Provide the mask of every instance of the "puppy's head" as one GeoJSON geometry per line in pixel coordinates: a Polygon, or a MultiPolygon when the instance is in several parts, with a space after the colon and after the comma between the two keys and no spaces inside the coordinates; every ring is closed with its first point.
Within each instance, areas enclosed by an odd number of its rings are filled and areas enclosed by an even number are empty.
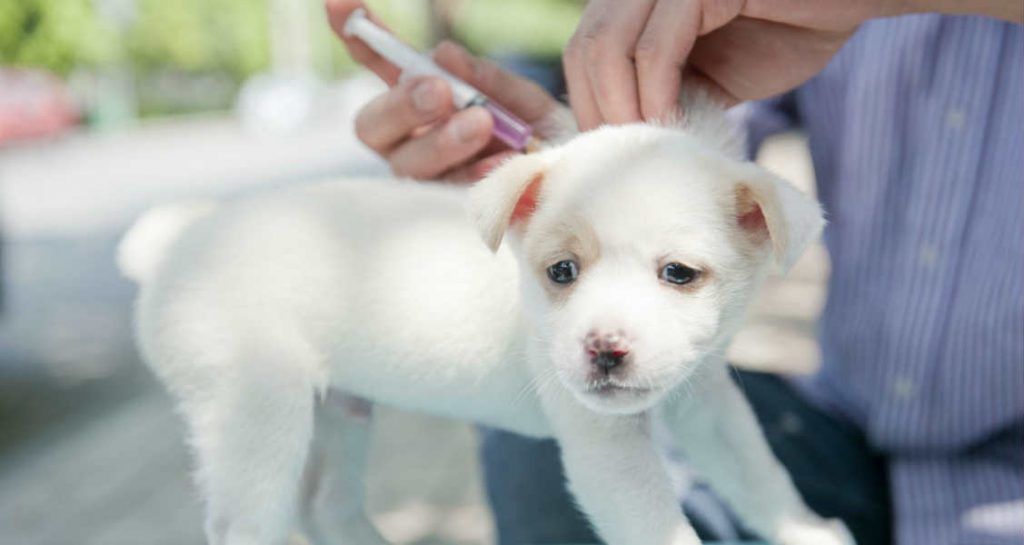
{"type": "Polygon", "coordinates": [[[819,234],[823,223],[818,203],[759,167],[706,144],[688,131],[645,125],[605,127],[580,136],[559,147],[512,159],[474,187],[470,195],[470,212],[487,244],[494,250],[509,237],[520,260],[526,312],[543,339],[543,348],[561,383],[588,407],[599,412],[625,414],[644,411],[682,382],[709,354],[723,351],[763,273],[774,264],[786,269],[819,234]]]}

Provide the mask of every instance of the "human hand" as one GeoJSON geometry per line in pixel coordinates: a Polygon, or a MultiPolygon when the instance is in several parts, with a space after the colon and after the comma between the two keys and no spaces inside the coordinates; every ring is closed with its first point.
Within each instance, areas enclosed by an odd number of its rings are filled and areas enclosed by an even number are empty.
{"type": "MultiPolygon", "coordinates": [[[[381,77],[392,88],[367,104],[357,115],[356,133],[360,140],[388,161],[395,174],[420,179],[477,180],[514,152],[492,139],[493,120],[487,111],[479,107],[456,111],[453,105],[450,86],[441,78],[429,76],[400,80],[400,70],[356,39],[345,36],[342,30],[345,20],[356,9],[364,6],[360,0],[326,0],[325,6],[331,26],[354,58],[381,77]]],[[[473,56],[460,46],[446,41],[434,49],[434,60],[449,72],[473,86],[529,124],[535,125],[559,107],[558,102],[537,85],[503,70],[493,63],[473,56]]]]}
{"type": "Polygon", "coordinates": [[[663,119],[675,114],[681,85],[698,85],[726,104],[768,97],[796,87],[822,70],[863,21],[873,17],[892,14],[892,3],[881,0],[645,0],[591,0],[564,54],[570,103],[582,131],[599,125],[663,119]]]}

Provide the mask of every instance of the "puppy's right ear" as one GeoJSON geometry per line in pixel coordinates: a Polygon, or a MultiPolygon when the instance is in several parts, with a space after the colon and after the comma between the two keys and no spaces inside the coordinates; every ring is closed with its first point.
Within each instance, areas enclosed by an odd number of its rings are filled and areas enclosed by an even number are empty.
{"type": "Polygon", "coordinates": [[[497,251],[508,228],[522,228],[529,220],[537,206],[541,188],[548,170],[555,160],[555,150],[550,149],[539,152],[514,157],[504,163],[470,189],[468,197],[468,210],[471,219],[489,248],[493,251],[497,251]]]}
{"type": "Polygon", "coordinates": [[[818,202],[789,183],[755,164],[747,163],[740,166],[745,172],[739,176],[743,181],[734,185],[736,221],[751,241],[759,244],[769,242],[776,266],[782,272],[788,271],[808,246],[819,237],[825,224],[821,208],[818,202]]]}

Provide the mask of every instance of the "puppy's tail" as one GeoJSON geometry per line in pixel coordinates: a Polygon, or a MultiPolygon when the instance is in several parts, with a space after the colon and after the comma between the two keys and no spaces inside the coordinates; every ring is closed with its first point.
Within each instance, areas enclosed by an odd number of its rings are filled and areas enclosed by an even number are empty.
{"type": "Polygon", "coordinates": [[[189,226],[212,212],[217,205],[212,201],[191,201],[155,207],[144,213],[134,224],[120,242],[117,253],[117,264],[123,275],[140,284],[147,282],[152,276],[172,246],[189,226]]]}

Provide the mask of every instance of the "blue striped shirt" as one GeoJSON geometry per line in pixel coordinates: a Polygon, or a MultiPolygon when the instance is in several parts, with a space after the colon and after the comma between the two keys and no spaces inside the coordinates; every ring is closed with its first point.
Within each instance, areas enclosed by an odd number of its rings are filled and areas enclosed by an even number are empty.
{"type": "Polygon", "coordinates": [[[889,457],[898,545],[1021,545],[1024,541],[1024,135],[1024,27],[987,18],[918,15],[867,22],[821,74],[789,95],[750,106],[751,146],[767,133],[798,123],[808,132],[819,192],[830,221],[824,237],[832,259],[832,274],[820,330],[824,367],[799,385],[814,400],[833,409],[864,429],[871,443],[889,457]]]}

